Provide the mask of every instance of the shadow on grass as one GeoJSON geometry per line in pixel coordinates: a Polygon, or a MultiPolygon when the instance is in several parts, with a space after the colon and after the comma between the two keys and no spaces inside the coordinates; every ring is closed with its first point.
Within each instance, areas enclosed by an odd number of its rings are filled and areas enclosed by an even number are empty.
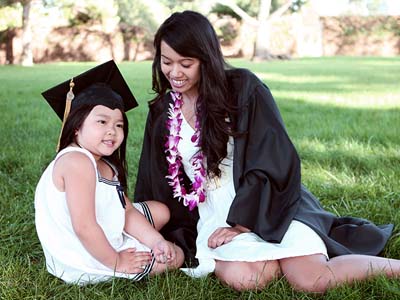
{"type": "MultiPolygon", "coordinates": [[[[400,161],[400,104],[393,108],[340,106],[324,101],[312,102],[303,95],[307,93],[348,95],[359,92],[378,91],[377,96],[400,92],[396,77],[400,77],[400,60],[372,59],[361,60],[354,66],[352,59],[323,59],[316,66],[316,59],[257,65],[246,62],[245,66],[264,76],[274,95],[286,92],[290,95],[276,98],[289,133],[303,161],[303,177],[311,191],[321,198],[327,209],[342,215],[349,214],[368,218],[378,223],[400,223],[398,211],[400,204],[400,173],[398,168],[400,161]],[[354,67],[344,67],[348,64],[354,67]]],[[[64,75],[54,66],[38,66],[33,69],[20,68],[18,75],[10,69],[1,69],[0,76],[1,141],[0,164],[0,203],[2,210],[0,217],[1,230],[0,234],[3,272],[6,282],[11,284],[7,293],[13,300],[27,297],[48,298],[65,295],[65,299],[84,298],[108,299],[111,295],[115,299],[162,299],[175,296],[181,299],[191,297],[198,299],[264,299],[273,296],[277,299],[315,299],[319,298],[293,292],[284,281],[278,281],[261,293],[237,293],[224,287],[213,277],[202,280],[190,279],[179,273],[170,274],[173,278],[164,275],[136,285],[123,280],[97,285],[90,288],[71,287],[51,277],[44,269],[44,259],[35,233],[33,200],[35,187],[43,170],[53,158],[60,127],[60,123],[40,95],[42,90],[60,81],[82,69],[86,69],[87,65],[62,65],[64,75]],[[37,76],[37,70],[41,70],[47,76],[37,76]]],[[[146,101],[153,97],[138,70],[150,69],[149,65],[122,64],[122,69],[139,97],[140,108],[128,114],[130,122],[130,134],[128,160],[131,169],[129,181],[132,188],[135,181],[135,170],[139,157],[147,108],[146,101]]],[[[329,292],[324,299],[349,298],[399,299],[398,284],[379,280],[358,285],[355,290],[345,288],[329,292]]],[[[400,256],[400,238],[394,235],[386,249],[386,253],[396,257],[400,256]]]]}

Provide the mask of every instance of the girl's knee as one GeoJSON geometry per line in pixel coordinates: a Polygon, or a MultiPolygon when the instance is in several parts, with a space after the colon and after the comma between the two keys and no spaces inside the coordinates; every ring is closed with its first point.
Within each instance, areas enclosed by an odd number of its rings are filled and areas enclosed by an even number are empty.
{"type": "Polygon", "coordinates": [[[158,201],[157,201],[151,200],[153,201],[145,201],[148,206],[151,212],[155,228],[159,231],[163,226],[167,224],[170,219],[170,212],[168,207],[164,204],[158,201]]]}

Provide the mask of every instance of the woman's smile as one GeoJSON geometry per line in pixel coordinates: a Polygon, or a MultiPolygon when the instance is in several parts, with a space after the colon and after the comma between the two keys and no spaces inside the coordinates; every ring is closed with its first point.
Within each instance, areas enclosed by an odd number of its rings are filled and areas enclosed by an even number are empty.
{"type": "Polygon", "coordinates": [[[186,82],[188,81],[186,80],[182,80],[170,79],[171,85],[174,87],[179,88],[183,87],[186,82]]]}
{"type": "Polygon", "coordinates": [[[200,60],[196,58],[183,56],[178,53],[164,41],[162,41],[160,46],[161,50],[161,69],[164,75],[170,83],[172,89],[183,94],[197,95],[199,91],[197,91],[200,78],[200,60]]]}

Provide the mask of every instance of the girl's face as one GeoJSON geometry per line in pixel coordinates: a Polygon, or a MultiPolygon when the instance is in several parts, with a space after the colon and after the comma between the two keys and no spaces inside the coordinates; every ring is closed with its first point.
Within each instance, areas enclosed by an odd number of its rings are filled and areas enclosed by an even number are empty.
{"type": "Polygon", "coordinates": [[[161,41],[160,49],[161,51],[161,69],[164,75],[170,83],[173,90],[189,96],[189,98],[196,97],[198,96],[198,86],[200,78],[200,60],[196,58],[188,57],[184,57],[179,54],[165,42],[161,41]]]}
{"type": "Polygon", "coordinates": [[[96,105],[91,111],[83,123],[80,129],[76,131],[76,140],[79,145],[92,153],[97,161],[99,159],[103,156],[110,156],[113,152],[119,148],[124,139],[124,133],[123,129],[124,125],[122,113],[118,108],[113,110],[103,105],[96,105]]]}

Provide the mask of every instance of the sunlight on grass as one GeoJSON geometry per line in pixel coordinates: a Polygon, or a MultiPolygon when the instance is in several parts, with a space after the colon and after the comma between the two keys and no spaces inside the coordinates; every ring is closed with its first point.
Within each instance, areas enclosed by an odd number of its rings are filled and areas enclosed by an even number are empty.
{"type": "Polygon", "coordinates": [[[319,59],[311,58],[279,62],[273,61],[266,64],[249,63],[239,59],[230,60],[231,65],[251,68],[260,79],[264,81],[271,90],[275,98],[279,101],[300,101],[323,106],[383,109],[400,108],[400,86],[398,82],[400,78],[400,60],[396,58],[377,58],[369,57],[365,58],[355,57],[327,57],[319,59]],[[317,59],[320,64],[314,64],[317,59]]]}
{"type": "MultiPolygon", "coordinates": [[[[311,92],[295,92],[297,91],[290,92],[277,90],[279,91],[275,91],[275,98],[296,101],[300,101],[318,104],[324,106],[346,107],[353,108],[363,108],[367,109],[370,108],[382,110],[396,108],[400,108],[400,93],[394,93],[382,94],[371,92],[364,93],[364,92],[357,93],[335,94],[335,92],[331,93],[325,93],[323,94],[310,91],[311,92]]],[[[341,89],[345,91],[345,87],[341,89]]]]}
{"type": "Polygon", "coordinates": [[[369,108],[380,109],[400,108],[400,90],[397,92],[388,91],[376,84],[372,84],[369,86],[365,86],[360,91],[360,85],[353,82],[346,83],[346,80],[337,76],[301,75],[297,76],[280,74],[270,72],[261,73],[259,72],[255,74],[266,83],[273,82],[273,85],[279,86],[289,82],[290,85],[301,84],[306,87],[309,86],[309,90],[305,91],[293,90],[295,91],[282,90],[279,88],[272,90],[277,99],[281,98],[288,100],[299,100],[311,103],[317,103],[321,105],[331,105],[339,107],[369,108]],[[324,91],[320,92],[318,86],[332,86],[331,91],[324,91]]]}
{"type": "Polygon", "coordinates": [[[286,75],[272,72],[265,71],[267,72],[255,72],[256,75],[262,80],[266,82],[272,81],[296,83],[307,84],[311,82],[314,84],[319,83],[321,84],[326,83],[338,83],[342,82],[342,80],[336,76],[313,76],[309,75],[295,76],[286,75]]]}
{"type": "MultiPolygon", "coordinates": [[[[351,215],[369,219],[378,224],[395,223],[395,231],[382,255],[400,258],[400,132],[400,58],[327,57],[298,59],[255,63],[242,59],[233,59],[229,61],[234,66],[247,68],[257,73],[269,88],[276,100],[289,134],[302,160],[302,180],[306,187],[316,195],[326,209],[340,216],[351,215]]],[[[153,277],[149,280],[133,284],[128,280],[118,279],[105,283],[83,287],[67,285],[47,273],[44,263],[44,256],[35,232],[33,199],[36,185],[42,171],[53,158],[61,123],[40,94],[44,90],[97,64],[91,63],[60,63],[37,65],[31,68],[16,66],[0,66],[0,125],[1,130],[0,173],[0,205],[3,212],[0,216],[0,295],[1,300],[29,299],[208,299],[321,299],[321,297],[293,291],[284,278],[273,281],[263,292],[236,292],[223,285],[213,275],[200,279],[191,279],[178,271],[153,277]]],[[[148,108],[147,101],[154,97],[151,90],[151,62],[121,62],[119,66],[140,105],[128,113],[129,125],[128,151],[129,179],[128,197],[132,197],[148,108]]],[[[323,299],[399,299],[400,284],[398,279],[377,278],[373,280],[330,290],[323,299]]]]}

